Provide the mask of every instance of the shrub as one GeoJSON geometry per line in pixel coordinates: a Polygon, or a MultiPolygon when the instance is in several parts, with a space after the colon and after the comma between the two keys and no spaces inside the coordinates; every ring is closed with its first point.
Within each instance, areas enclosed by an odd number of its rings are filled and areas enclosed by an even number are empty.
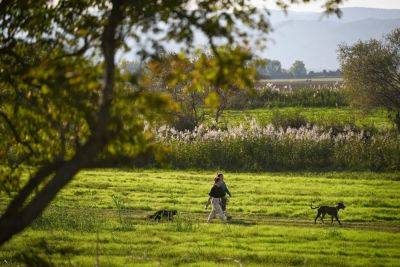
{"type": "Polygon", "coordinates": [[[284,129],[290,128],[294,128],[299,129],[299,128],[307,126],[309,123],[306,117],[299,112],[297,111],[292,111],[288,113],[283,113],[277,110],[275,110],[272,115],[272,125],[276,128],[282,127],[284,129]]]}

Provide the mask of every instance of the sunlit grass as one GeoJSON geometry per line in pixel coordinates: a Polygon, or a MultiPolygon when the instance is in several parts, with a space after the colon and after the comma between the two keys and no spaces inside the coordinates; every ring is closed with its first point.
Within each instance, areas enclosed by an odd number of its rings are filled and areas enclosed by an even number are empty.
{"type": "MultiPolygon", "coordinates": [[[[160,265],[165,266],[177,265],[208,266],[310,265],[353,266],[396,265],[400,257],[399,210],[400,174],[396,173],[295,173],[225,173],[226,179],[233,196],[228,207],[233,216],[232,224],[204,223],[208,212],[203,209],[214,173],[202,171],[127,170],[106,169],[84,171],[61,193],[41,218],[36,221],[33,226],[0,249],[0,262],[16,263],[15,255],[37,248],[34,252],[58,264],[85,266],[93,266],[97,262],[102,266],[160,265]],[[331,226],[328,217],[326,225],[312,223],[316,211],[309,208],[310,203],[332,205],[343,200],[347,208],[339,213],[344,227],[331,226]],[[175,208],[181,213],[174,222],[155,223],[146,219],[148,215],[161,208],[175,208]],[[47,242],[48,256],[38,243],[43,237],[47,242]]],[[[6,199],[3,195],[0,202],[5,203],[6,199]]]]}
{"type": "Polygon", "coordinates": [[[278,111],[284,114],[296,112],[305,116],[310,122],[322,125],[353,124],[357,126],[365,126],[383,129],[392,128],[393,126],[389,119],[386,111],[380,109],[367,112],[355,109],[342,107],[340,108],[313,108],[291,107],[284,107],[286,108],[281,108],[242,110],[228,110],[224,111],[221,121],[226,124],[240,124],[247,120],[253,119],[262,124],[267,124],[272,122],[273,114],[274,112],[278,111]]]}

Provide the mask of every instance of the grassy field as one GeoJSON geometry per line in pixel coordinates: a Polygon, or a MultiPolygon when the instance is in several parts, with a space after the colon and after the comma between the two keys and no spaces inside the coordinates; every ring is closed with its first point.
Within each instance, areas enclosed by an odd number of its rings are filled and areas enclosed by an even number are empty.
{"type": "Polygon", "coordinates": [[[229,124],[238,124],[252,118],[263,124],[271,123],[273,112],[278,111],[282,113],[291,113],[296,112],[305,116],[309,121],[324,125],[335,124],[339,124],[353,123],[358,126],[368,126],[381,129],[386,128],[391,128],[392,125],[388,118],[386,110],[373,110],[366,113],[362,111],[350,108],[309,108],[288,107],[284,108],[259,109],[247,110],[228,110],[223,112],[222,121],[229,124]]]}
{"type": "MultiPolygon", "coordinates": [[[[0,265],[11,266],[28,259],[32,262],[49,261],[56,265],[73,266],[170,266],[177,265],[200,266],[279,266],[296,265],[319,266],[400,266],[400,200],[398,196],[400,189],[400,173],[265,173],[261,174],[241,173],[225,173],[226,180],[233,195],[228,207],[233,217],[232,223],[222,224],[217,220],[211,224],[205,224],[208,211],[203,209],[213,176],[210,172],[196,171],[128,170],[106,169],[84,171],[61,193],[41,218],[36,221],[32,227],[15,238],[0,249],[0,265]],[[315,210],[309,208],[310,203],[332,205],[341,200],[348,207],[339,213],[344,226],[314,223],[315,210]],[[160,208],[173,208],[179,210],[179,215],[174,222],[154,223],[145,218],[160,208]]],[[[3,195],[0,199],[3,208],[7,198],[3,195]]]]}

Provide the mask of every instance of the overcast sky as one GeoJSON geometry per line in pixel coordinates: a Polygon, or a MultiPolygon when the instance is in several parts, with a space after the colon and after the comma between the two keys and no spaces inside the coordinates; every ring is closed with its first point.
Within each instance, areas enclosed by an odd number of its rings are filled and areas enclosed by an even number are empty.
{"type": "MultiPolygon", "coordinates": [[[[400,0],[347,0],[341,7],[364,7],[375,8],[396,9],[400,9],[400,0]]],[[[323,0],[319,0],[308,4],[298,5],[293,5],[290,10],[299,11],[321,11],[322,9],[321,7],[324,2],[323,0]]],[[[272,0],[268,0],[272,3],[266,7],[273,9],[277,7],[273,3],[276,1],[272,0]]],[[[262,5],[262,3],[265,3],[265,0],[252,0],[256,3],[262,5]]]]}

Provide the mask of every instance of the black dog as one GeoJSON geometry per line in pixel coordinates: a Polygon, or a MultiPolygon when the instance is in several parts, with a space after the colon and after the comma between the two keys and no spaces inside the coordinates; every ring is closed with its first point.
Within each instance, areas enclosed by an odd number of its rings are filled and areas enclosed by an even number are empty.
{"type": "Polygon", "coordinates": [[[317,219],[317,218],[321,216],[321,221],[324,223],[323,219],[326,214],[327,214],[331,216],[331,223],[333,223],[333,218],[335,217],[336,220],[341,224],[341,223],[338,217],[338,213],[340,209],[345,209],[345,205],[341,202],[339,202],[336,207],[323,206],[319,207],[313,207],[311,203],[311,208],[314,209],[318,209],[318,211],[317,215],[315,219],[315,224],[317,219]],[[321,215],[322,213],[322,217],[321,215]]]}
{"type": "Polygon", "coordinates": [[[152,215],[151,215],[147,218],[152,219],[158,221],[158,222],[162,220],[162,219],[166,219],[170,221],[172,221],[174,216],[177,214],[177,210],[167,210],[163,209],[158,211],[152,215]]]}

